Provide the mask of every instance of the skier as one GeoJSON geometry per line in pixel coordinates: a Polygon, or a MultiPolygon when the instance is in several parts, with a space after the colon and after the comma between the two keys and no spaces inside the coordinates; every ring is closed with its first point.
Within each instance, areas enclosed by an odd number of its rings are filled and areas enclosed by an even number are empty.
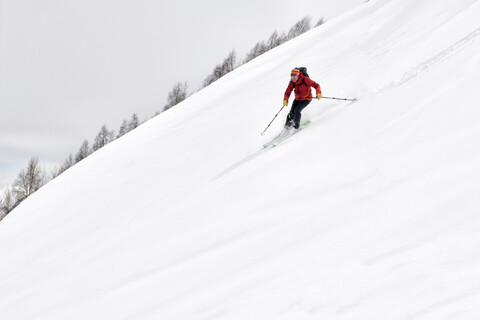
{"type": "Polygon", "coordinates": [[[322,98],[320,85],[308,77],[306,73],[306,68],[294,68],[291,72],[291,80],[285,92],[284,97],[283,105],[288,106],[288,100],[293,89],[295,92],[295,99],[292,104],[291,109],[286,119],[285,128],[291,128],[292,126],[297,130],[300,126],[301,112],[313,99],[311,87],[316,88],[316,99],[321,99],[322,98]]]}

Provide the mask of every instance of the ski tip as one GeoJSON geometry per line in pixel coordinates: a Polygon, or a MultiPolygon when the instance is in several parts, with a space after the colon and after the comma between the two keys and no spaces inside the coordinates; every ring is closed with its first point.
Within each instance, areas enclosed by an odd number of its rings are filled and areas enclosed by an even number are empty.
{"type": "Polygon", "coordinates": [[[311,120],[307,120],[301,124],[300,127],[302,128],[311,124],[313,122],[311,120]]]}

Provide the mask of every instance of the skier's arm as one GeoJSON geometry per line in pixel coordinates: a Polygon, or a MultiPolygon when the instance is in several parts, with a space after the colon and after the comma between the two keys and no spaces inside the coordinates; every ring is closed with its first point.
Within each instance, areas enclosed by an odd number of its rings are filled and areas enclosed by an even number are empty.
{"type": "Polygon", "coordinates": [[[294,87],[294,85],[292,81],[290,81],[288,86],[285,92],[284,96],[284,100],[285,100],[289,101],[288,100],[294,87]]]}
{"type": "Polygon", "coordinates": [[[307,77],[305,79],[305,84],[316,89],[316,95],[321,94],[321,90],[320,85],[311,79],[307,77]]]}

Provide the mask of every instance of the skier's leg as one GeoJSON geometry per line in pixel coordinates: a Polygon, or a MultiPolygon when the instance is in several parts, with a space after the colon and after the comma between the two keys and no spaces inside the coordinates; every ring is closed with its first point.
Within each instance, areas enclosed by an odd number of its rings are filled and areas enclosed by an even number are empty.
{"type": "Polygon", "coordinates": [[[285,128],[288,128],[293,126],[294,125],[295,111],[294,111],[298,105],[298,103],[301,101],[295,100],[294,101],[292,104],[289,114],[288,114],[286,119],[285,128]]]}
{"type": "Polygon", "coordinates": [[[291,115],[290,111],[286,118],[285,127],[286,128],[288,128],[292,126],[293,121],[291,115]]]}
{"type": "MultiPolygon", "coordinates": [[[[294,113],[294,118],[293,116],[294,121],[294,125],[295,129],[298,129],[300,127],[301,113],[301,111],[311,102],[308,100],[302,100],[301,102],[300,100],[293,111],[294,113]]],[[[293,105],[292,108],[293,110],[293,105]]]]}

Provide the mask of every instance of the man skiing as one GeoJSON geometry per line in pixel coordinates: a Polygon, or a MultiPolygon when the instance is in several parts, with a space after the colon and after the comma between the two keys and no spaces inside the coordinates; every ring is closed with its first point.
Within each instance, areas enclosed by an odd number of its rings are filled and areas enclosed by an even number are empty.
{"type": "Polygon", "coordinates": [[[295,93],[295,99],[292,104],[291,109],[286,119],[285,128],[289,128],[293,126],[297,130],[300,126],[301,112],[313,99],[311,87],[316,88],[316,98],[321,100],[321,89],[319,84],[309,78],[305,68],[294,68],[291,72],[291,80],[285,92],[284,97],[283,105],[288,106],[288,100],[293,89],[295,93]]]}

